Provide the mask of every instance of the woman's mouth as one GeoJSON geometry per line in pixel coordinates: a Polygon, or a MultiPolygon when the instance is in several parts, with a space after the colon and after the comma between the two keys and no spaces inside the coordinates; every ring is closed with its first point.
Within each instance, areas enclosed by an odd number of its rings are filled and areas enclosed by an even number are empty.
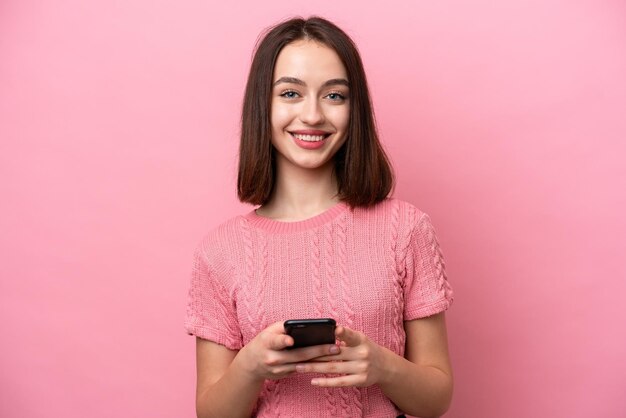
{"type": "Polygon", "coordinates": [[[307,149],[317,149],[323,146],[325,142],[325,139],[331,135],[330,133],[308,134],[292,132],[289,132],[292,137],[297,145],[302,148],[307,149]]]}

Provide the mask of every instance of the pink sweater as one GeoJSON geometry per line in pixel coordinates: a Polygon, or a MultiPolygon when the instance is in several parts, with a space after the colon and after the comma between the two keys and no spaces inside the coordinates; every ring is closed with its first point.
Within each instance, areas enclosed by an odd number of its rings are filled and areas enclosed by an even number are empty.
{"type": "MultiPolygon", "coordinates": [[[[221,344],[230,349],[240,349],[271,323],[291,319],[330,317],[336,319],[337,323],[365,333],[370,339],[402,356],[405,348],[403,321],[429,316],[447,309],[453,301],[453,292],[446,278],[441,250],[428,215],[406,202],[390,197],[372,208],[351,210],[346,204],[340,203],[316,216],[303,221],[283,222],[261,217],[254,210],[226,221],[206,235],[195,252],[185,323],[186,333],[221,344]]],[[[317,388],[309,383],[314,374],[295,374],[277,381],[267,380],[257,402],[255,417],[371,417],[392,418],[401,413],[376,385],[365,388],[317,388]]]]}

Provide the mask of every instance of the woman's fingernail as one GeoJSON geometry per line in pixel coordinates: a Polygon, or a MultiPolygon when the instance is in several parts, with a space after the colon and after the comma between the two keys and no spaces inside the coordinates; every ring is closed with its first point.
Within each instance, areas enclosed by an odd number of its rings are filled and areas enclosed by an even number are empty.
{"type": "Polygon", "coordinates": [[[330,347],[330,353],[335,354],[339,353],[340,350],[338,346],[336,345],[334,345],[330,347]]]}
{"type": "Polygon", "coordinates": [[[317,379],[312,379],[311,382],[312,385],[317,385],[319,384],[319,380],[317,379]]]}
{"type": "Polygon", "coordinates": [[[296,365],[296,370],[297,372],[301,372],[305,371],[305,366],[303,365],[296,365]]]}

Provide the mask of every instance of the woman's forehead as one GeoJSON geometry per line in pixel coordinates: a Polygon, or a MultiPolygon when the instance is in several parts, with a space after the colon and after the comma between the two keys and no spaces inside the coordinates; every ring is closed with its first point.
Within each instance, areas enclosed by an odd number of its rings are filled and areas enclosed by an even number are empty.
{"type": "Polygon", "coordinates": [[[338,54],[331,48],[321,43],[311,40],[298,40],[287,45],[282,49],[277,58],[274,71],[274,82],[283,77],[291,77],[300,79],[306,82],[308,77],[311,82],[320,81],[324,82],[329,79],[347,78],[347,72],[338,54]]]}

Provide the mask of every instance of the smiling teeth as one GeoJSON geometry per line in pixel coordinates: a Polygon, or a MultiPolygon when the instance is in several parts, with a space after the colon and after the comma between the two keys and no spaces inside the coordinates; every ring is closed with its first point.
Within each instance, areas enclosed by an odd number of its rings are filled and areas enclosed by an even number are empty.
{"type": "Polygon", "coordinates": [[[298,139],[309,142],[318,142],[324,139],[326,135],[308,135],[294,134],[292,135],[298,139]]]}

